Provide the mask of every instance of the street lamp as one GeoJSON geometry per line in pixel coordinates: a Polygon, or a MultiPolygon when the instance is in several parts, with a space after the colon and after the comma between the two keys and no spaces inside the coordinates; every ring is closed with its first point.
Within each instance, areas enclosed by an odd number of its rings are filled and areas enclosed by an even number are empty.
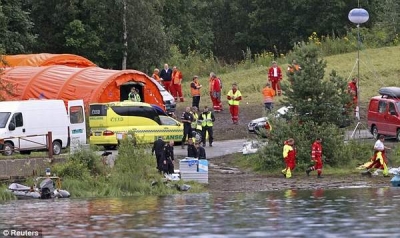
{"type": "Polygon", "coordinates": [[[360,24],[367,22],[369,18],[369,14],[365,9],[361,8],[355,8],[350,11],[348,15],[348,19],[353,23],[357,24],[358,33],[357,37],[358,41],[357,48],[358,48],[357,55],[357,90],[356,94],[357,98],[357,103],[356,116],[358,120],[360,120],[359,109],[359,102],[360,98],[358,94],[360,77],[359,69],[360,67],[359,61],[360,43],[360,24]]]}

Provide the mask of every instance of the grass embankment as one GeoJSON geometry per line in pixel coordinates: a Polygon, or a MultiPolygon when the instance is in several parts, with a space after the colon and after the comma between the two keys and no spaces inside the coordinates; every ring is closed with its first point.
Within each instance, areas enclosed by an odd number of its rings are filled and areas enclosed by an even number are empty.
{"type": "MultiPolygon", "coordinates": [[[[155,158],[149,152],[149,148],[145,146],[133,146],[133,142],[126,139],[121,144],[118,151],[119,155],[113,168],[103,165],[101,156],[93,150],[82,150],[70,156],[66,163],[55,164],[51,168],[52,173],[62,178],[62,189],[68,190],[73,198],[106,197],[120,197],[142,195],[163,195],[179,193],[177,186],[184,185],[183,181],[173,181],[165,182],[163,176],[159,174],[155,167],[155,158]]],[[[6,186],[0,186],[0,200],[10,200],[15,198],[12,194],[8,192],[6,186]]],[[[204,191],[204,186],[200,184],[192,182],[187,182],[191,187],[188,192],[200,192],[204,191]]],[[[33,185],[33,180],[29,178],[25,185],[33,185]]]]}
{"type": "MultiPolygon", "coordinates": [[[[386,86],[399,86],[400,72],[400,46],[395,47],[388,47],[373,49],[368,49],[360,51],[359,69],[360,77],[359,88],[360,86],[360,104],[366,104],[372,96],[378,95],[379,88],[386,86]]],[[[247,67],[243,66],[224,74],[220,74],[216,71],[217,76],[220,77],[223,83],[223,96],[230,90],[232,82],[236,82],[244,97],[242,103],[251,106],[258,105],[262,105],[262,101],[261,90],[267,81],[267,70],[271,65],[257,65],[254,63],[247,67]]],[[[329,78],[329,74],[333,69],[342,77],[349,80],[353,77],[357,77],[358,73],[357,60],[357,52],[342,54],[323,58],[327,61],[327,67],[325,73],[325,78],[329,78]]],[[[200,83],[203,85],[201,103],[203,105],[211,105],[208,93],[208,77],[200,77],[200,83]]],[[[277,60],[283,72],[283,84],[288,83],[286,71],[290,56],[287,58],[281,58],[277,60]]],[[[193,75],[184,75],[184,79],[183,88],[186,98],[190,100],[190,85],[193,75]]],[[[282,99],[276,96],[275,100],[278,105],[282,99]]],[[[226,97],[222,96],[223,101],[226,101],[226,97]]],[[[301,67],[308,67],[304,65],[301,67]]]]}
{"type": "MultiPolygon", "coordinates": [[[[148,152],[148,148],[141,146],[133,146],[132,142],[127,139],[119,145],[118,154],[118,158],[115,162],[115,166],[111,168],[102,164],[100,156],[91,151],[82,151],[70,158],[67,163],[54,166],[53,171],[58,175],[63,178],[63,188],[69,191],[72,197],[116,197],[142,195],[164,195],[178,193],[176,186],[183,185],[182,181],[164,183],[163,176],[158,173],[155,167],[155,158],[148,152]]],[[[200,192],[204,189],[202,185],[195,183],[187,183],[191,185],[189,192],[200,192]]]]}

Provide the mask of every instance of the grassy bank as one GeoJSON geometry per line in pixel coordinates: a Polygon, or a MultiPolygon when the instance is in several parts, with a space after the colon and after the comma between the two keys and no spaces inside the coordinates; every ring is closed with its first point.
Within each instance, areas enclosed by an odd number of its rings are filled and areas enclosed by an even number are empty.
{"type": "MultiPolygon", "coordinates": [[[[360,51],[359,69],[360,75],[360,95],[361,103],[367,103],[370,97],[377,95],[379,88],[383,86],[398,86],[400,75],[400,46],[388,47],[372,49],[368,49],[360,51]]],[[[238,66],[233,70],[226,73],[219,73],[218,69],[214,70],[218,77],[222,78],[223,86],[223,96],[227,93],[233,82],[237,82],[244,98],[243,103],[256,104],[261,104],[261,90],[267,81],[267,70],[271,61],[271,56],[264,56],[267,60],[251,62],[245,62],[238,66]]],[[[342,54],[323,58],[327,61],[327,67],[325,73],[326,80],[332,70],[337,71],[338,75],[346,79],[349,79],[358,75],[357,61],[357,52],[342,54]]],[[[201,76],[199,82],[203,85],[202,92],[202,104],[211,105],[208,95],[208,77],[201,76]]],[[[277,60],[284,74],[282,83],[289,83],[285,73],[291,56],[286,57],[282,57],[277,60]]],[[[184,79],[183,88],[186,98],[190,100],[190,85],[193,75],[184,75],[184,79]]],[[[276,98],[278,104],[281,98],[276,98]]],[[[222,101],[226,101],[225,96],[222,101]]]]}
{"type": "MultiPolygon", "coordinates": [[[[72,197],[116,197],[142,195],[164,195],[178,193],[176,186],[183,185],[182,181],[164,183],[163,176],[159,174],[155,167],[155,157],[148,153],[149,149],[145,146],[133,145],[132,141],[127,139],[121,142],[118,152],[118,158],[115,162],[115,166],[111,168],[102,164],[100,156],[91,151],[82,151],[70,157],[67,163],[54,166],[53,169],[54,173],[63,178],[63,188],[69,191],[72,197]]],[[[202,185],[194,183],[187,183],[191,185],[189,192],[200,192],[205,189],[202,185]]]]}

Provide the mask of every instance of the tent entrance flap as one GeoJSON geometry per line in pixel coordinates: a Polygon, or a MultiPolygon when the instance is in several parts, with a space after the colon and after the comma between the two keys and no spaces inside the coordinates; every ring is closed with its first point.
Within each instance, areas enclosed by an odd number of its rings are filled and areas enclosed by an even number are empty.
{"type": "Polygon", "coordinates": [[[143,102],[144,96],[144,92],[143,87],[144,89],[144,84],[139,82],[127,82],[129,83],[122,84],[120,87],[120,101],[129,100],[129,93],[130,93],[132,88],[134,88],[138,90],[140,97],[142,100],[143,102]]]}

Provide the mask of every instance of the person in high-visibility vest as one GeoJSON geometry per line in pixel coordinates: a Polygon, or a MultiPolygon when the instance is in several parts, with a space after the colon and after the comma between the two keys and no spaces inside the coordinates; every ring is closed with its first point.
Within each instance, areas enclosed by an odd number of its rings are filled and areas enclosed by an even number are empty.
{"type": "Polygon", "coordinates": [[[141,102],[141,98],[136,88],[134,86],[133,88],[132,86],[131,91],[128,95],[128,99],[135,102],[141,102]]]}
{"type": "Polygon", "coordinates": [[[159,69],[157,68],[155,68],[153,72],[152,78],[153,78],[159,83],[162,85],[162,81],[160,77],[159,76],[159,69]]]}
{"type": "Polygon", "coordinates": [[[195,106],[191,108],[191,112],[193,116],[193,120],[191,124],[192,130],[193,131],[195,131],[199,133],[200,135],[202,132],[201,119],[199,117],[198,110],[199,109],[195,106]]]}
{"type": "Polygon", "coordinates": [[[388,170],[387,166],[386,155],[385,150],[389,150],[392,148],[384,146],[383,141],[384,143],[385,137],[384,135],[380,135],[374,146],[374,156],[372,160],[372,163],[366,168],[368,173],[371,173],[371,170],[372,168],[383,169],[383,174],[384,176],[388,176],[388,170]]]}
{"type": "Polygon", "coordinates": [[[236,83],[233,83],[232,85],[232,89],[229,91],[227,95],[228,103],[230,107],[230,112],[232,119],[233,124],[238,124],[239,118],[239,105],[242,98],[241,92],[239,91],[236,83]]]}
{"type": "Polygon", "coordinates": [[[192,107],[196,107],[199,108],[200,98],[201,93],[200,90],[202,87],[199,82],[198,80],[198,76],[194,76],[193,79],[192,83],[190,85],[191,92],[192,98],[192,107]]]}
{"type": "Polygon", "coordinates": [[[287,178],[291,178],[292,176],[292,172],[295,168],[296,164],[296,150],[294,146],[294,139],[292,138],[290,138],[286,141],[285,141],[283,149],[283,155],[284,161],[286,165],[285,169],[284,169],[281,171],[283,175],[287,178]]]}
{"type": "Polygon", "coordinates": [[[263,97],[263,101],[265,106],[265,110],[268,112],[271,112],[273,108],[273,99],[275,95],[275,90],[271,88],[271,87],[270,83],[267,83],[265,87],[262,90],[263,97]]]}
{"type": "Polygon", "coordinates": [[[215,120],[214,114],[210,111],[209,110],[207,106],[205,106],[203,112],[200,116],[200,120],[202,121],[202,143],[204,148],[206,145],[206,136],[208,132],[209,143],[209,146],[212,147],[213,139],[213,123],[215,120]]]}

